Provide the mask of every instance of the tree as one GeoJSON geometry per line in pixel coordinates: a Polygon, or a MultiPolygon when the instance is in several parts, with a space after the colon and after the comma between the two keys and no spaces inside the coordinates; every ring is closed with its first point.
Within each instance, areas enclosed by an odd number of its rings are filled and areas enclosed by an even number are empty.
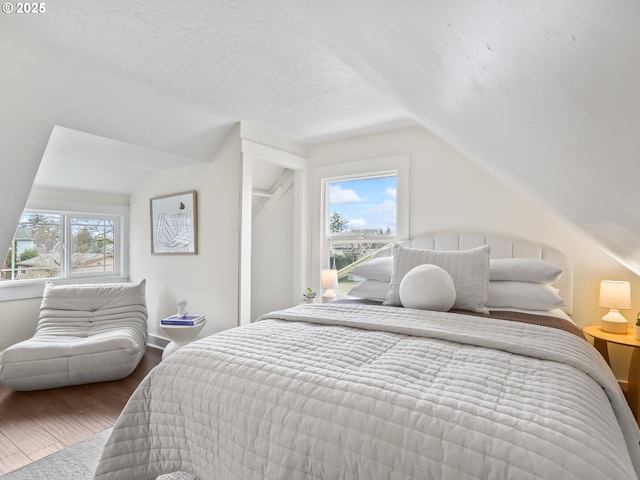
{"type": "Polygon", "coordinates": [[[340,270],[350,265],[354,261],[352,257],[350,256],[340,255],[336,255],[331,257],[331,264],[335,266],[337,270],[340,270]]]}
{"type": "Polygon", "coordinates": [[[0,270],[1,274],[0,275],[0,279],[4,280],[11,279],[12,275],[12,271],[11,268],[13,264],[12,259],[13,253],[15,246],[15,240],[9,249],[5,259],[0,270]]]}
{"type": "Polygon", "coordinates": [[[330,233],[341,233],[347,229],[348,225],[348,221],[338,212],[334,212],[330,217],[330,221],[329,225],[330,233]]]}
{"type": "Polygon", "coordinates": [[[91,234],[88,229],[84,226],[75,236],[75,253],[89,253],[92,242],[91,234]]]}
{"type": "Polygon", "coordinates": [[[27,248],[21,253],[19,257],[19,261],[24,261],[33,258],[37,257],[39,254],[37,250],[32,248],[27,248]]]}
{"type": "Polygon", "coordinates": [[[46,215],[38,214],[33,214],[28,220],[26,225],[30,232],[38,250],[42,252],[50,252],[59,241],[60,227],[59,220],[55,223],[50,223],[46,215]]]}

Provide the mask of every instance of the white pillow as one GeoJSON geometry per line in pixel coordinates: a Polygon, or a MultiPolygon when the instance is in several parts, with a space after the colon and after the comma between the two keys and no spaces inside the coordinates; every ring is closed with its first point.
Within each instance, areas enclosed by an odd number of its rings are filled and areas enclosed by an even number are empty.
{"type": "Polygon", "coordinates": [[[354,297],[366,299],[384,301],[386,298],[389,287],[389,283],[375,280],[366,280],[361,282],[352,289],[350,290],[349,295],[354,297]]]}
{"type": "Polygon", "coordinates": [[[429,264],[423,264],[415,267],[406,274],[400,283],[399,294],[403,307],[410,308],[437,311],[449,311],[454,304],[456,299],[455,287],[451,277],[445,270],[435,265],[429,264]]]}
{"type": "Polygon", "coordinates": [[[502,258],[500,259],[490,259],[490,281],[517,281],[552,284],[556,282],[560,277],[563,269],[541,259],[527,258],[502,258]]]}
{"type": "Polygon", "coordinates": [[[391,281],[393,262],[393,256],[386,256],[388,257],[373,258],[353,268],[350,273],[364,279],[382,281],[387,283],[391,281]]]}
{"type": "Polygon", "coordinates": [[[506,281],[493,281],[489,282],[487,307],[507,307],[530,310],[550,310],[565,306],[565,303],[558,294],[558,289],[546,284],[526,282],[506,281]]]}
{"type": "Polygon", "coordinates": [[[456,294],[455,308],[482,313],[487,313],[486,304],[488,294],[490,245],[486,245],[471,250],[449,251],[438,251],[408,248],[398,246],[395,251],[392,275],[388,294],[384,303],[386,305],[400,305],[399,287],[404,276],[414,267],[423,264],[432,264],[443,268],[452,278],[455,286],[456,294]]]}

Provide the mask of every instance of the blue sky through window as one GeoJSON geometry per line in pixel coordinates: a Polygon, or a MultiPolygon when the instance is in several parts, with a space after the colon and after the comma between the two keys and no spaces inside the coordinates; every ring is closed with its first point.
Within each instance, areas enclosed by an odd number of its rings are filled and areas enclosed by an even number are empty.
{"type": "Polygon", "coordinates": [[[344,233],[355,233],[362,231],[380,230],[386,234],[388,228],[392,235],[396,235],[396,216],[397,210],[396,203],[397,179],[395,175],[388,176],[329,182],[329,216],[336,212],[348,221],[348,228],[344,233]]]}

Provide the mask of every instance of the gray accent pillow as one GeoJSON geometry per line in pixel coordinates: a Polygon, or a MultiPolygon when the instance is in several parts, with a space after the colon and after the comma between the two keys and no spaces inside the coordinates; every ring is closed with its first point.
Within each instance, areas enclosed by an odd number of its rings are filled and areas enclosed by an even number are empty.
{"type": "Polygon", "coordinates": [[[456,292],[456,299],[453,308],[461,309],[481,313],[487,313],[486,303],[488,298],[490,245],[486,245],[469,250],[451,251],[438,251],[409,248],[399,246],[395,249],[392,276],[389,289],[384,305],[401,305],[399,290],[400,284],[405,275],[416,266],[424,264],[432,264],[442,268],[452,277],[456,292]]]}

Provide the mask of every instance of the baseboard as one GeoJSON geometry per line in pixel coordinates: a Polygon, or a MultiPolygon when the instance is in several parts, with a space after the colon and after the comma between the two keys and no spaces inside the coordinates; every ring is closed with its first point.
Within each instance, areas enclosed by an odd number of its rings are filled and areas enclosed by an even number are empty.
{"type": "Polygon", "coordinates": [[[163,350],[170,342],[170,340],[150,334],[148,337],[147,341],[147,345],[151,347],[156,348],[163,350]]]}

